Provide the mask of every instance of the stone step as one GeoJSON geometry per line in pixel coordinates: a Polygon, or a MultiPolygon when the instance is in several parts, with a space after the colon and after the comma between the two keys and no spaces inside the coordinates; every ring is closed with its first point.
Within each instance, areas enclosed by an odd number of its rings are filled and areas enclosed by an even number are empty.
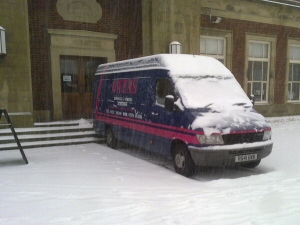
{"type": "MultiPolygon", "coordinates": [[[[82,138],[71,139],[57,140],[44,141],[30,142],[21,142],[21,145],[23,149],[34,148],[45,147],[60,146],[69,145],[73,145],[89,143],[104,143],[104,138],[86,137],[82,138]]],[[[17,150],[19,149],[16,143],[10,143],[8,144],[0,144],[0,151],[9,150],[17,150]]]]}
{"type": "MultiPolygon", "coordinates": [[[[93,131],[76,131],[78,132],[62,133],[57,133],[37,134],[32,134],[28,133],[26,134],[18,135],[18,139],[19,139],[21,143],[28,142],[42,141],[57,140],[70,139],[86,137],[97,137],[98,135],[93,131]]],[[[11,134],[12,135],[0,136],[0,142],[1,144],[10,143],[15,143],[15,140],[13,135],[11,134]]]]}
{"type": "MultiPolygon", "coordinates": [[[[15,128],[17,135],[23,149],[30,148],[53,146],[67,145],[87,143],[100,143],[105,141],[104,137],[101,137],[93,130],[92,123],[82,120],[77,121],[63,121],[39,124],[35,124],[35,127],[25,128],[15,128]]],[[[18,149],[18,147],[10,128],[6,128],[4,129],[0,129],[0,150],[9,150],[18,149]]]]}
{"type": "MultiPolygon", "coordinates": [[[[93,131],[93,130],[92,126],[87,126],[83,127],[77,126],[61,126],[57,127],[42,127],[22,128],[15,128],[17,135],[36,134],[42,134],[61,133],[80,132],[82,132],[93,131]]],[[[9,128],[5,129],[0,129],[0,136],[8,136],[12,134],[11,129],[9,128]]]]}

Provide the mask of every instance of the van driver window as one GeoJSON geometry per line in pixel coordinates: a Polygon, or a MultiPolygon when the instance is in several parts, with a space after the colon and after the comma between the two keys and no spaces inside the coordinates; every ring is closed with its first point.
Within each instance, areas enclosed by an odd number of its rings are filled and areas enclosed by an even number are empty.
{"type": "Polygon", "coordinates": [[[173,95],[176,102],[177,97],[176,97],[173,85],[170,79],[164,78],[160,79],[158,79],[156,83],[156,104],[164,106],[165,102],[165,97],[168,95],[173,95]]]}

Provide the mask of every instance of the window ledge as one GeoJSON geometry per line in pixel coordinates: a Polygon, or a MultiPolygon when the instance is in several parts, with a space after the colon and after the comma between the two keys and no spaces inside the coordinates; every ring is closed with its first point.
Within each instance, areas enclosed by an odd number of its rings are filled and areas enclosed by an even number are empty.
{"type": "Polygon", "coordinates": [[[287,104],[300,104],[300,101],[288,101],[287,104]]]}
{"type": "Polygon", "coordinates": [[[256,105],[261,106],[268,105],[272,105],[270,103],[266,102],[255,102],[254,107],[256,105]]]}

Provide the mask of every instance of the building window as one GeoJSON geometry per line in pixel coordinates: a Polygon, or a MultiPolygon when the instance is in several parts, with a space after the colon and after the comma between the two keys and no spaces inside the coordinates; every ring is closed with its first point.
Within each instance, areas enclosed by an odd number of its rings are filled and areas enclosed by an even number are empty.
{"type": "Polygon", "coordinates": [[[288,101],[294,102],[298,101],[299,103],[300,99],[300,46],[291,45],[290,48],[290,56],[289,67],[288,86],[288,101]]]}
{"type": "Polygon", "coordinates": [[[200,45],[200,54],[210,56],[217,59],[225,65],[226,55],[226,51],[225,47],[226,45],[225,38],[219,37],[207,36],[201,35],[200,45]]]}
{"type": "Polygon", "coordinates": [[[247,94],[250,96],[252,93],[255,97],[255,101],[258,102],[264,103],[268,102],[269,82],[270,59],[270,43],[268,42],[250,41],[249,43],[248,64],[247,81],[248,79],[247,86],[247,94]]]}

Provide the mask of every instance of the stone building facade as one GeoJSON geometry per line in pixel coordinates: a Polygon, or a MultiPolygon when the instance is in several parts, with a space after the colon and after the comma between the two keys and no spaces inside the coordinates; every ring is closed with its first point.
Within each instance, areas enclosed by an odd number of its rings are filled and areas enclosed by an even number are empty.
{"type": "Polygon", "coordinates": [[[247,94],[254,94],[256,99],[255,108],[266,116],[279,116],[300,114],[300,35],[299,31],[300,17],[300,3],[291,5],[289,0],[279,1],[285,4],[277,4],[272,1],[250,0],[134,0],[127,1],[111,0],[61,0],[21,1],[1,0],[0,5],[0,25],[6,29],[7,45],[7,55],[0,55],[0,107],[8,109],[18,126],[30,126],[34,122],[86,118],[90,118],[92,114],[92,88],[93,73],[97,64],[149,55],[169,52],[169,45],[173,40],[182,44],[182,53],[208,55],[216,58],[225,64],[233,73],[247,94]]]}
{"type": "MultiPolygon", "coordinates": [[[[92,94],[91,89],[87,90],[80,90],[87,87],[80,87],[76,90],[62,90],[63,81],[61,63],[62,61],[61,56],[73,56],[76,58],[64,60],[68,63],[71,59],[73,63],[88,63],[93,59],[99,59],[98,62],[108,62],[141,56],[142,52],[141,1],[119,1],[113,0],[107,1],[103,0],[97,1],[93,0],[71,1],[60,0],[56,1],[42,0],[44,1],[29,1],[28,6],[29,23],[31,47],[31,59],[33,94],[33,106],[35,119],[41,121],[50,120],[73,119],[77,119],[81,117],[91,117],[92,109],[92,94]],[[83,112],[88,107],[90,112],[83,112]]],[[[85,86],[84,81],[77,85],[85,86]]],[[[85,79],[85,77],[78,76],[78,79],[85,79]]],[[[85,66],[78,65],[81,70],[85,66]]]]}
{"type": "MultiPolygon", "coordinates": [[[[32,115],[33,107],[31,73],[30,54],[30,47],[28,11],[27,1],[16,1],[2,0],[0,3],[0,23],[6,32],[6,41],[7,55],[0,55],[0,108],[5,108],[10,112],[12,112],[10,116],[14,123],[20,126],[28,126],[32,125],[34,120],[32,115]]],[[[3,116],[1,120],[5,119],[3,116]]]]}

